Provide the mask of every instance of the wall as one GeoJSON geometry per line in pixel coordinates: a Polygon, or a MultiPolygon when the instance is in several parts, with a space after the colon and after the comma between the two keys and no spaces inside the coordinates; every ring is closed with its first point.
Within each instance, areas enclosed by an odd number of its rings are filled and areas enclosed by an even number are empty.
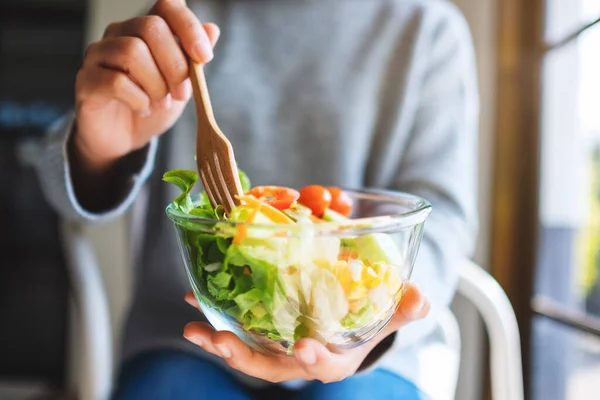
{"type": "MultiPolygon", "coordinates": [[[[463,12],[471,28],[478,59],[480,94],[482,107],[479,147],[480,164],[479,173],[480,227],[480,234],[475,259],[480,265],[487,266],[489,253],[490,212],[492,169],[492,153],[494,126],[496,71],[496,9],[498,0],[454,0],[463,12]]],[[[111,315],[116,338],[121,326],[124,308],[127,304],[130,281],[127,265],[128,256],[127,247],[127,237],[123,220],[119,220],[107,225],[89,228],[88,232],[98,252],[110,298],[111,315]]],[[[473,308],[458,298],[453,308],[461,324],[463,339],[463,358],[467,367],[462,369],[457,400],[480,400],[483,340],[484,336],[480,321],[473,308]]],[[[91,0],[91,12],[88,34],[89,38],[99,38],[108,22],[125,19],[141,12],[150,3],[143,0],[91,0]]]]}

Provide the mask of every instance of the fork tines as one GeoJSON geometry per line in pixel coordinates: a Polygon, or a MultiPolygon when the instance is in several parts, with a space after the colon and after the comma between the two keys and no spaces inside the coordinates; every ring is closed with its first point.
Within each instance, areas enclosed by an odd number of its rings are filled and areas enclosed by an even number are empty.
{"type": "MultiPolygon", "coordinates": [[[[201,158],[198,158],[198,168],[201,180],[213,207],[221,204],[229,214],[234,207],[240,203],[236,196],[242,195],[242,191],[235,161],[229,151],[222,151],[218,152],[209,150],[201,158]]],[[[229,147],[227,142],[224,147],[219,146],[220,148],[229,147]]]]}

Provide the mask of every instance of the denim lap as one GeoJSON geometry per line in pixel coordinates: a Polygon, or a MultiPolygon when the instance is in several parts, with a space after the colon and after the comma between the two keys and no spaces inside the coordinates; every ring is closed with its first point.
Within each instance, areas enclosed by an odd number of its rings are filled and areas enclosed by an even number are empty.
{"type": "Polygon", "coordinates": [[[428,397],[423,394],[412,382],[390,372],[385,370],[375,370],[367,374],[354,376],[339,382],[325,384],[318,382],[313,382],[298,392],[292,399],[295,400],[324,400],[328,399],[361,400],[373,399],[396,400],[428,400],[428,397]]]}
{"type": "Polygon", "coordinates": [[[160,352],[143,356],[124,366],[118,385],[117,391],[113,397],[114,400],[219,400],[250,400],[251,398],[240,384],[225,370],[207,360],[183,353],[175,352],[160,352]]]}
{"type": "Polygon", "coordinates": [[[348,378],[340,382],[325,384],[313,381],[301,389],[292,391],[278,390],[257,391],[246,388],[224,369],[205,359],[179,352],[166,351],[147,354],[128,363],[123,368],[113,400],[224,400],[249,400],[253,399],[268,400],[286,399],[299,400],[321,400],[339,398],[346,400],[396,399],[403,400],[423,400],[427,399],[413,383],[388,371],[378,370],[348,378]]]}

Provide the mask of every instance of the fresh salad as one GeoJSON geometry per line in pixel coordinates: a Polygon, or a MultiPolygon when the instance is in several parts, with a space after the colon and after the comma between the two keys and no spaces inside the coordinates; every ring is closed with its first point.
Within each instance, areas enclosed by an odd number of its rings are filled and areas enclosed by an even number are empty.
{"type": "Polygon", "coordinates": [[[176,185],[183,191],[169,206],[187,215],[201,218],[177,222],[181,240],[190,261],[194,289],[201,302],[218,312],[234,318],[246,331],[262,335],[274,340],[293,342],[306,336],[328,342],[335,336],[366,327],[389,315],[402,293],[401,264],[404,260],[391,236],[379,233],[352,236],[318,235],[314,227],[321,223],[346,221],[353,213],[353,199],[341,189],[312,185],[298,190],[276,186],[251,187],[248,177],[239,171],[244,194],[238,198],[240,203],[228,216],[220,205],[213,209],[205,193],[192,197],[191,191],[198,178],[196,171],[174,170],[164,174],[163,180],[176,185]]]}

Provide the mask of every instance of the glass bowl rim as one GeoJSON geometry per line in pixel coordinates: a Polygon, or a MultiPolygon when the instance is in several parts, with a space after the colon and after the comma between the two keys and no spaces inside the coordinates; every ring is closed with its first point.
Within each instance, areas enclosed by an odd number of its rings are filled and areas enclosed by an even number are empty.
{"type": "MultiPolygon", "coordinates": [[[[415,203],[415,207],[405,212],[379,216],[357,218],[342,222],[328,221],[316,224],[263,224],[212,219],[186,214],[178,210],[172,201],[166,207],[165,211],[170,220],[177,225],[192,223],[198,223],[204,225],[211,225],[220,224],[231,227],[244,226],[251,228],[256,228],[292,232],[303,231],[309,229],[319,235],[340,233],[357,235],[370,233],[400,230],[423,223],[432,210],[432,206],[429,201],[419,196],[404,192],[385,189],[366,188],[362,189],[354,189],[340,188],[351,196],[391,204],[406,206],[406,202],[415,203]]],[[[196,194],[191,196],[194,204],[201,194],[196,194]]]]}

